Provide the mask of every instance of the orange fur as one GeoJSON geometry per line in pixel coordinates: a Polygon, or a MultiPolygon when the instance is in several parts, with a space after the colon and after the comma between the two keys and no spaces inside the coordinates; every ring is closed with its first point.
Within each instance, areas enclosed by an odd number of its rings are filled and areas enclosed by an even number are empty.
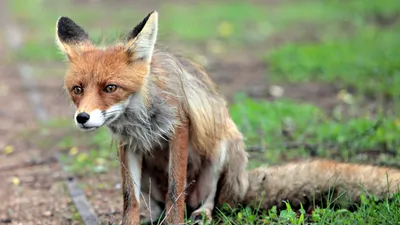
{"type": "Polygon", "coordinates": [[[283,209],[285,206],[283,201],[289,201],[293,208],[299,209],[301,203],[306,209],[315,205],[324,205],[329,198],[333,201],[331,205],[338,204],[342,207],[359,203],[361,194],[373,195],[379,199],[385,198],[387,194],[390,197],[399,191],[400,179],[400,171],[395,169],[358,164],[342,163],[333,161],[318,159],[299,162],[293,162],[282,165],[255,169],[249,172],[249,189],[244,200],[243,204],[261,208],[262,209],[269,209],[273,206],[283,209]]]}
{"type": "Polygon", "coordinates": [[[83,53],[70,62],[65,78],[65,87],[68,91],[79,111],[91,111],[95,109],[104,110],[115,104],[127,99],[133,93],[137,91],[146,91],[140,89],[143,87],[144,77],[148,74],[149,66],[142,62],[136,62],[129,64],[129,59],[128,55],[124,53],[124,47],[115,47],[108,49],[92,49],[83,53]],[[119,86],[118,90],[111,94],[102,93],[106,84],[114,84],[119,86]],[[80,85],[86,87],[84,91],[86,95],[75,95],[71,89],[76,85],[80,85]]]}
{"type": "Polygon", "coordinates": [[[187,148],[188,150],[189,133],[188,126],[185,124],[176,129],[176,132],[171,144],[169,164],[170,164],[169,186],[166,201],[166,209],[171,211],[167,216],[166,223],[173,224],[183,224],[184,222],[185,197],[184,193],[186,178],[187,170],[186,172],[187,167],[188,153],[187,148]]]}

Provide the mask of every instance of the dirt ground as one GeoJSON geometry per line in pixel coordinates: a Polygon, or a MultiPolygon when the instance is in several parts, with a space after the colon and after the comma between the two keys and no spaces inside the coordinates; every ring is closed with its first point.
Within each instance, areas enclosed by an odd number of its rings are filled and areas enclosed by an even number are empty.
{"type": "MultiPolygon", "coordinates": [[[[8,64],[5,59],[1,57],[0,70],[0,105],[4,106],[0,108],[0,162],[0,224],[73,224],[79,222],[72,222],[76,215],[73,204],[65,185],[65,175],[52,156],[57,149],[41,149],[35,145],[34,137],[24,137],[21,132],[38,129],[38,121],[28,100],[29,93],[23,86],[17,70],[18,64],[8,64]]],[[[215,59],[208,70],[224,95],[230,100],[237,91],[243,91],[253,97],[273,100],[273,96],[270,93],[270,85],[267,81],[267,67],[254,52],[258,52],[255,46],[241,53],[215,59]]],[[[82,177],[79,181],[87,187],[98,187],[102,184],[102,188],[85,188],[85,192],[95,211],[104,223],[119,221],[122,204],[119,187],[119,175],[117,169],[95,177],[82,177]]],[[[35,79],[42,97],[41,101],[50,118],[71,117],[72,111],[66,96],[62,91],[62,77],[35,79]]],[[[311,102],[328,109],[332,108],[337,102],[336,97],[337,89],[333,87],[314,84],[298,85],[281,84],[285,91],[284,96],[299,100],[311,102]]],[[[148,8],[155,8],[161,1],[152,0],[151,3],[146,2],[148,8]]],[[[1,48],[2,55],[7,55],[7,48],[1,48]]],[[[1,38],[0,46],[6,46],[5,40],[1,38]]]]}
{"type": "MultiPolygon", "coordinates": [[[[21,138],[21,133],[28,129],[37,129],[37,124],[35,116],[30,106],[26,96],[30,94],[22,87],[20,78],[14,65],[10,66],[1,65],[1,92],[0,103],[3,107],[0,111],[0,147],[3,151],[0,155],[0,224],[4,223],[13,224],[73,224],[68,222],[72,217],[73,213],[71,205],[71,200],[65,187],[64,176],[59,167],[51,157],[52,154],[46,149],[40,149],[35,146],[34,141],[28,138],[21,138]],[[6,150],[11,152],[6,154],[6,150]]],[[[52,105],[56,106],[56,100],[47,98],[47,102],[53,101],[52,105]]]]}

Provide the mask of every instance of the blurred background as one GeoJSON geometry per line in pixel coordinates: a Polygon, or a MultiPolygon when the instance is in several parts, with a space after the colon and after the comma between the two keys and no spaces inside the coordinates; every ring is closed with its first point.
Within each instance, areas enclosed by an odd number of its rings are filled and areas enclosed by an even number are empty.
{"type": "MultiPolygon", "coordinates": [[[[106,130],[83,134],[75,128],[72,120],[73,110],[62,88],[65,69],[64,56],[59,52],[55,43],[55,23],[59,16],[68,16],[84,28],[94,41],[110,43],[122,32],[129,31],[152,10],[159,11],[159,44],[173,52],[185,55],[203,65],[229,101],[231,115],[245,136],[250,156],[249,169],[261,165],[270,165],[313,157],[331,158],[335,160],[394,166],[399,166],[400,137],[400,4],[398,0],[260,0],[246,1],[142,0],[138,1],[118,0],[68,0],[61,1],[39,0],[1,0],[0,5],[0,79],[0,203],[0,223],[43,224],[32,221],[39,215],[44,224],[81,224],[81,220],[69,196],[63,181],[65,175],[53,158],[55,154],[59,154],[67,172],[75,175],[98,216],[106,223],[120,218],[121,203],[118,164],[115,150],[106,130]]],[[[251,219],[240,217],[236,221],[251,219]]]]}

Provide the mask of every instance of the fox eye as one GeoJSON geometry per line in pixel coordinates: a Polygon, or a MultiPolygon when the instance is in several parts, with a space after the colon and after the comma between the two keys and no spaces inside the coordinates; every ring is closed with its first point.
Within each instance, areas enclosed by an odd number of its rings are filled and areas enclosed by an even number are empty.
{"type": "Polygon", "coordinates": [[[109,93],[115,92],[117,90],[117,86],[112,84],[111,85],[107,85],[104,89],[104,92],[109,93]]]}
{"type": "Polygon", "coordinates": [[[72,89],[73,93],[76,95],[78,95],[82,93],[83,91],[83,89],[79,86],[74,86],[72,89]]]}

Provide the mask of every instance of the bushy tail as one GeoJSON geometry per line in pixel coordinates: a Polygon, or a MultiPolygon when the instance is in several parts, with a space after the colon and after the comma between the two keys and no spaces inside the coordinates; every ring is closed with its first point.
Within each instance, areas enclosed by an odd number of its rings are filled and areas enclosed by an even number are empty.
{"type": "Polygon", "coordinates": [[[322,160],[312,160],[300,162],[290,163],[284,165],[266,168],[260,167],[249,172],[249,188],[242,204],[251,206],[257,209],[269,209],[275,205],[280,209],[284,209],[286,204],[282,201],[288,201],[293,208],[299,208],[301,203],[305,209],[317,205],[336,204],[341,207],[345,208],[360,202],[360,195],[363,194],[367,195],[371,194],[379,199],[383,199],[387,196],[391,196],[399,191],[400,181],[400,170],[367,165],[340,163],[332,161],[322,160]]]}

